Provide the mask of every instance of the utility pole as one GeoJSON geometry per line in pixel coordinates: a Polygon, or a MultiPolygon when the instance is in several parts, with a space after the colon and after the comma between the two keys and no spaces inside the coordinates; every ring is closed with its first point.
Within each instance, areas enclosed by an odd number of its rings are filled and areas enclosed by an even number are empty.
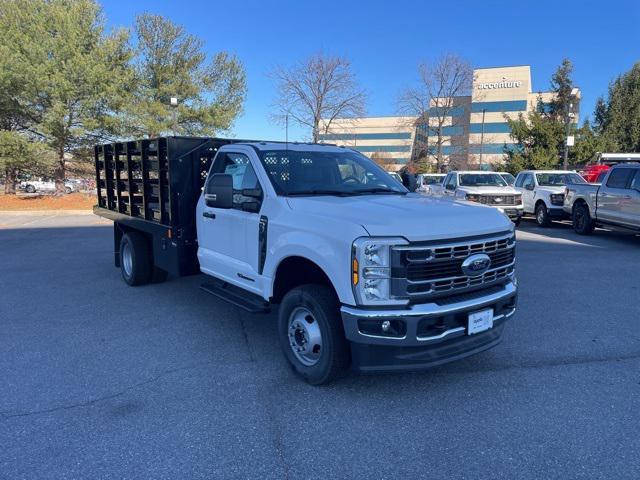
{"type": "Polygon", "coordinates": [[[569,146],[573,146],[574,142],[574,138],[570,134],[571,120],[574,115],[573,111],[574,107],[573,101],[578,101],[579,89],[574,87],[571,91],[570,96],[571,102],[567,104],[565,112],[565,137],[563,157],[563,169],[568,171],[568,160],[569,146]]]}
{"type": "Polygon", "coordinates": [[[178,98],[176,97],[171,97],[170,99],[170,103],[172,110],[172,127],[173,135],[176,136],[177,134],[177,116],[178,98]]]}
{"type": "Polygon", "coordinates": [[[480,155],[479,160],[480,166],[480,170],[482,170],[483,162],[483,149],[484,137],[485,121],[485,117],[486,109],[482,109],[482,119],[480,149],[480,155]]]}

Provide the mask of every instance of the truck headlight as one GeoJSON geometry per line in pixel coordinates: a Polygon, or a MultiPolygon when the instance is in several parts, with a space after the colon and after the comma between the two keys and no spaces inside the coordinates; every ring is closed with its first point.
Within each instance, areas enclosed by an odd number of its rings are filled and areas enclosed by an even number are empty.
{"type": "Polygon", "coordinates": [[[560,206],[563,205],[564,201],[564,194],[551,194],[550,196],[550,200],[552,205],[560,206]]]}
{"type": "Polygon", "coordinates": [[[468,201],[474,202],[478,202],[479,198],[480,197],[476,194],[466,194],[465,199],[468,201]]]}
{"type": "Polygon", "coordinates": [[[357,239],[353,244],[352,251],[352,270],[351,275],[353,292],[358,304],[363,305],[395,305],[406,304],[406,299],[395,299],[391,292],[391,280],[392,246],[401,245],[408,245],[407,241],[401,238],[379,238],[366,237],[357,239]]]}

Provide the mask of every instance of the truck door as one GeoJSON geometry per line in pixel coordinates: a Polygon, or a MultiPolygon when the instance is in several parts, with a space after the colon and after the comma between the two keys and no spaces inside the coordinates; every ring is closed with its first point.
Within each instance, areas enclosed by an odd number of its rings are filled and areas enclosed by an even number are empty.
{"type": "Polygon", "coordinates": [[[522,191],[523,207],[525,212],[530,213],[534,213],[535,209],[535,184],[534,175],[531,173],[525,173],[523,179],[521,193],[522,191]]]}
{"type": "Polygon", "coordinates": [[[443,193],[444,195],[453,196],[455,195],[455,191],[457,187],[457,174],[455,173],[449,173],[445,183],[444,184],[443,193]]]}
{"type": "Polygon", "coordinates": [[[209,178],[215,173],[231,174],[233,181],[233,207],[228,209],[208,207],[204,201],[204,194],[200,198],[197,212],[199,248],[198,253],[201,268],[203,272],[255,292],[261,292],[261,286],[256,269],[258,250],[259,211],[262,203],[262,188],[247,153],[224,151],[217,155],[209,173],[209,178]]]}
{"type": "Polygon", "coordinates": [[[598,220],[619,223],[625,223],[624,219],[623,206],[631,200],[631,190],[628,188],[635,170],[631,168],[619,167],[611,170],[605,182],[599,189],[597,195],[597,208],[596,213],[598,220]]]}
{"type": "Polygon", "coordinates": [[[621,214],[622,220],[626,225],[634,227],[640,227],[640,168],[634,169],[635,173],[632,178],[628,188],[627,193],[622,202],[621,209],[621,214]]]}

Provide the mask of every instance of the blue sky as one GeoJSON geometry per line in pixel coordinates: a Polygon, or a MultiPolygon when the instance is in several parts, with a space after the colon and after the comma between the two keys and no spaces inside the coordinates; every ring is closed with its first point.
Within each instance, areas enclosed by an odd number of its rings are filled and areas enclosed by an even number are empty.
{"type": "MultiPolygon", "coordinates": [[[[358,79],[369,95],[367,110],[369,115],[392,115],[396,113],[396,99],[400,91],[415,80],[417,65],[422,61],[431,61],[449,51],[467,58],[474,67],[517,65],[532,65],[533,91],[548,90],[550,76],[563,58],[568,57],[575,63],[574,81],[583,91],[581,118],[592,113],[597,96],[605,94],[610,81],[640,60],[640,4],[637,0],[597,2],[581,1],[493,1],[489,0],[461,1],[340,1],[328,0],[319,2],[254,0],[226,2],[199,0],[103,0],[103,8],[109,25],[130,27],[136,14],[146,11],[164,15],[204,40],[208,53],[225,50],[235,53],[243,62],[248,76],[248,93],[243,114],[234,124],[233,135],[242,138],[284,139],[284,129],[270,120],[269,115],[274,98],[274,86],[267,74],[277,64],[288,65],[318,51],[346,56],[351,60],[358,79]]],[[[308,139],[309,131],[290,126],[289,140],[308,139]]]]}

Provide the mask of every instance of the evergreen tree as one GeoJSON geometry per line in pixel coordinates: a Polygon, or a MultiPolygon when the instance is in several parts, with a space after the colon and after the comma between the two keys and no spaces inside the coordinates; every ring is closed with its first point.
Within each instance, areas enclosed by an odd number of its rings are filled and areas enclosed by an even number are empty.
{"type": "Polygon", "coordinates": [[[119,125],[113,112],[119,110],[126,101],[126,92],[131,89],[128,62],[130,58],[126,32],[120,31],[107,35],[104,30],[104,21],[98,4],[92,0],[4,0],[2,4],[1,22],[3,54],[8,52],[11,69],[8,73],[14,82],[23,86],[13,94],[21,96],[13,99],[20,104],[32,105],[37,115],[27,127],[30,134],[44,140],[57,153],[54,174],[57,192],[64,192],[67,154],[77,148],[116,133],[119,125]]]}
{"type": "Polygon", "coordinates": [[[560,159],[558,148],[558,143],[562,141],[563,135],[563,125],[541,112],[533,111],[525,115],[520,113],[517,119],[506,118],[511,130],[511,137],[518,146],[514,148],[505,147],[506,161],[506,169],[511,173],[515,174],[524,169],[553,169],[558,168],[560,159]]]}
{"type": "Polygon", "coordinates": [[[574,105],[576,100],[572,97],[571,93],[574,87],[572,78],[573,66],[570,60],[565,58],[552,76],[551,83],[551,91],[555,93],[554,98],[551,103],[550,115],[554,120],[564,122],[569,112],[573,111],[574,105]]]}
{"type": "Polygon", "coordinates": [[[620,76],[610,85],[606,105],[601,101],[596,107],[596,116],[603,135],[617,152],[640,152],[640,61],[627,72],[620,76]]]}
{"type": "Polygon", "coordinates": [[[144,14],[137,17],[135,28],[138,46],[134,62],[137,82],[132,108],[128,108],[129,121],[132,125],[134,134],[153,136],[166,134],[213,135],[217,132],[228,130],[241,111],[246,92],[246,79],[243,67],[237,58],[225,52],[219,52],[209,62],[203,50],[203,42],[198,38],[185,32],[184,28],[159,15],[144,14]],[[179,105],[171,107],[171,97],[177,98],[179,105]]]}

